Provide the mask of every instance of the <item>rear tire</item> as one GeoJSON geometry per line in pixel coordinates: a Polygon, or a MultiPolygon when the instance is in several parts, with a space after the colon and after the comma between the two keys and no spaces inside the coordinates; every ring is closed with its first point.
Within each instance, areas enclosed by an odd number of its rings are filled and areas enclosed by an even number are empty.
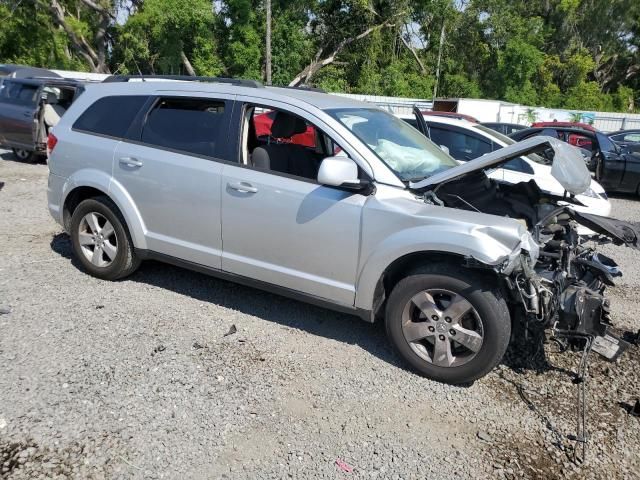
{"type": "Polygon", "coordinates": [[[508,347],[511,331],[511,320],[507,305],[494,279],[462,268],[444,264],[424,266],[398,282],[388,299],[385,320],[388,337],[400,355],[421,375],[434,380],[451,384],[468,383],[485,375],[501,361],[508,347]]]}
{"type": "Polygon", "coordinates": [[[35,151],[30,151],[25,149],[13,148],[12,150],[16,158],[20,161],[27,163],[36,163],[40,157],[35,151]]]}
{"type": "Polygon", "coordinates": [[[74,253],[87,272],[96,277],[108,280],[116,280],[132,274],[139,266],[140,260],[136,257],[132,241],[123,216],[115,204],[107,196],[100,196],[82,201],[73,212],[70,224],[70,235],[74,253]]]}

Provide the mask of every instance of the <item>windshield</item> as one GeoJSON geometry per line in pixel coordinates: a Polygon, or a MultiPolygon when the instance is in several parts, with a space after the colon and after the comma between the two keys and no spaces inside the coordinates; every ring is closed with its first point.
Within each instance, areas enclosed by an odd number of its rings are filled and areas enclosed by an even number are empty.
{"type": "Polygon", "coordinates": [[[417,130],[391,114],[377,109],[355,108],[330,110],[326,112],[345,126],[364,143],[404,181],[416,181],[456,166],[457,162],[424,136],[417,130]]]}

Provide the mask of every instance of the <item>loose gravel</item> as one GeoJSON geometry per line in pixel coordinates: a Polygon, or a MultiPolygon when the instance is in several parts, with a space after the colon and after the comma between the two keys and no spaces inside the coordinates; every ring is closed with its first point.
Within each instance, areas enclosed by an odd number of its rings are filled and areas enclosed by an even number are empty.
{"type": "MultiPolygon", "coordinates": [[[[572,462],[574,442],[566,437],[576,431],[576,390],[571,373],[576,370],[581,356],[576,352],[559,354],[553,342],[544,346],[545,362],[525,362],[527,352],[514,350],[504,364],[469,387],[452,387],[426,380],[407,370],[391,350],[380,325],[370,325],[358,319],[163,264],[148,262],[128,280],[107,283],[84,274],[71,256],[69,238],[49,216],[46,206],[47,166],[17,163],[8,152],[1,152],[0,167],[0,275],[0,477],[14,479],[55,478],[305,478],[455,479],[478,478],[640,478],[640,419],[626,413],[640,393],[640,354],[635,346],[615,364],[592,355],[588,388],[589,445],[585,464],[572,462]]],[[[612,319],[624,329],[640,329],[637,316],[640,263],[637,251],[605,245],[601,251],[616,258],[627,275],[611,291],[612,319]]],[[[637,223],[640,219],[640,199],[612,198],[614,216],[637,223]]]]}

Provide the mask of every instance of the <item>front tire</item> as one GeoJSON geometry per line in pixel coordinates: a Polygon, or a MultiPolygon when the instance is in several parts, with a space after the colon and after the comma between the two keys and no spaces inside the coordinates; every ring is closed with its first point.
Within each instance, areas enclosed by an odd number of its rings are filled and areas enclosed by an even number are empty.
{"type": "Polygon", "coordinates": [[[100,196],[82,201],[73,212],[70,224],[70,235],[74,253],[88,273],[96,277],[108,280],[115,280],[128,276],[138,268],[140,262],[135,253],[132,242],[123,217],[116,205],[107,196],[100,196]]]}
{"type": "Polygon", "coordinates": [[[494,278],[482,276],[474,272],[450,265],[439,264],[423,267],[398,282],[388,299],[385,320],[388,337],[398,352],[414,369],[427,378],[450,384],[469,383],[485,375],[501,361],[509,344],[511,325],[509,310],[494,278]]]}

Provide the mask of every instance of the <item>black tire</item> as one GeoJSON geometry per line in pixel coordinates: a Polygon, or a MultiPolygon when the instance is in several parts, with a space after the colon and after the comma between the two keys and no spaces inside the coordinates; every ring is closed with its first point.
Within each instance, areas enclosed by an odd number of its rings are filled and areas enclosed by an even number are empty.
{"type": "MultiPolygon", "coordinates": [[[[511,331],[511,322],[509,310],[495,279],[463,268],[445,264],[436,264],[420,268],[398,282],[388,298],[385,318],[387,334],[398,353],[418,372],[425,377],[438,381],[451,384],[469,383],[487,374],[501,361],[508,347],[511,331]],[[459,295],[473,307],[470,314],[472,322],[480,324],[482,342],[476,353],[468,349],[466,363],[458,365],[446,366],[437,365],[421,357],[414,349],[427,349],[435,344],[436,335],[432,334],[433,342],[428,344],[426,339],[411,343],[405,338],[403,314],[406,308],[413,308],[410,303],[415,296],[426,290],[433,291],[447,291],[459,295]]],[[[462,345],[451,342],[451,349],[466,350],[462,345]]],[[[470,321],[467,315],[462,321],[470,321]]],[[[440,318],[438,322],[443,322],[445,318],[440,318]]],[[[431,359],[435,359],[435,349],[431,359]]]]}
{"type": "Polygon", "coordinates": [[[109,280],[116,280],[130,275],[138,268],[140,261],[136,256],[131,238],[123,216],[115,204],[107,196],[101,196],[82,201],[73,212],[70,224],[70,234],[72,246],[75,255],[82,264],[85,270],[92,275],[99,278],[109,280]],[[112,240],[115,236],[116,253],[114,257],[106,266],[97,266],[88,258],[80,244],[81,221],[90,213],[94,213],[110,222],[113,228],[112,240]]]}
{"type": "Polygon", "coordinates": [[[602,156],[598,156],[595,167],[595,178],[599,183],[602,181],[604,174],[604,160],[600,157],[602,156]]]}
{"type": "Polygon", "coordinates": [[[42,156],[34,151],[30,151],[25,149],[21,149],[13,148],[12,150],[15,156],[19,161],[27,163],[36,163],[39,159],[42,156]]]}

